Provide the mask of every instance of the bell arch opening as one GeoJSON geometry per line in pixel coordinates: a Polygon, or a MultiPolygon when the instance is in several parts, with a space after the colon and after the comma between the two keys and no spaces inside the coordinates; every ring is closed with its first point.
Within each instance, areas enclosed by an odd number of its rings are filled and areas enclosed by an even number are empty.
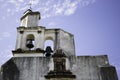
{"type": "Polygon", "coordinates": [[[45,38],[44,45],[44,49],[48,46],[50,46],[53,51],[54,49],[54,42],[53,37],[49,36],[46,36],[45,38]]]}
{"type": "Polygon", "coordinates": [[[53,40],[45,40],[44,47],[45,50],[47,46],[50,46],[53,51],[54,49],[54,44],[53,40]]]}
{"type": "Polygon", "coordinates": [[[53,52],[54,48],[54,44],[53,40],[47,39],[49,40],[45,40],[44,46],[45,54],[46,57],[52,56],[51,55],[53,52]]]}
{"type": "Polygon", "coordinates": [[[34,46],[35,38],[33,34],[28,34],[26,38],[26,46],[29,50],[33,50],[34,48],[34,46]]]}

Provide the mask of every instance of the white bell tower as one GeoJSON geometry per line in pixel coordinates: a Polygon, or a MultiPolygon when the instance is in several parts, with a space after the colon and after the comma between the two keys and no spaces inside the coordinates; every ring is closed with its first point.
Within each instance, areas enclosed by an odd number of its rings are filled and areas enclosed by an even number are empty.
{"type": "Polygon", "coordinates": [[[44,32],[45,28],[43,27],[38,26],[38,23],[40,19],[40,13],[38,12],[34,12],[30,9],[28,9],[28,10],[24,12],[23,16],[21,18],[21,26],[19,27],[17,27],[17,36],[16,47],[14,51],[13,52],[14,57],[27,57],[31,56],[29,57],[34,56],[43,56],[44,50],[43,50],[44,48],[44,44],[43,46],[44,40],[43,38],[40,38],[45,34],[40,32],[44,32]]]}
{"type": "MultiPolygon", "coordinates": [[[[68,57],[69,56],[75,56],[75,52],[74,37],[72,34],[67,32],[63,30],[58,28],[54,29],[46,29],[46,28],[42,26],[38,26],[38,23],[41,17],[40,16],[40,12],[34,12],[30,9],[28,9],[28,10],[24,12],[24,14],[21,18],[21,26],[17,27],[17,36],[16,47],[14,51],[13,52],[14,57],[29,57],[34,56],[32,57],[37,56],[43,56],[44,51],[45,53],[44,47],[45,47],[45,43],[47,40],[51,40],[53,43],[53,50],[50,50],[52,52],[58,49],[62,49],[68,57]]],[[[45,49],[48,49],[49,51],[50,46],[47,48],[45,49]]]]}
{"type": "Polygon", "coordinates": [[[34,27],[38,26],[38,22],[40,19],[40,13],[38,12],[32,12],[31,8],[30,10],[29,8],[28,10],[24,12],[24,14],[21,18],[21,26],[28,27],[34,27]]]}

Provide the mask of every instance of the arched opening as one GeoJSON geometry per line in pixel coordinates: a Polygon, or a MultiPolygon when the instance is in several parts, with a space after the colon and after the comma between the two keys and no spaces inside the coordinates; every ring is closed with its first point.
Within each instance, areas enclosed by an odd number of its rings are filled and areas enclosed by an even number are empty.
{"type": "Polygon", "coordinates": [[[35,42],[34,35],[33,34],[29,34],[28,36],[27,34],[26,43],[26,47],[30,50],[34,49],[34,40],[35,42]]]}
{"type": "Polygon", "coordinates": [[[44,50],[46,51],[45,55],[46,57],[49,56],[48,57],[53,53],[54,49],[54,44],[52,40],[46,40],[44,44],[44,50]],[[49,55],[47,55],[47,54],[48,54],[49,55]]]}
{"type": "Polygon", "coordinates": [[[52,40],[46,40],[44,46],[44,50],[47,46],[51,46],[52,49],[52,51],[54,46],[52,45],[54,45],[52,40]]]}

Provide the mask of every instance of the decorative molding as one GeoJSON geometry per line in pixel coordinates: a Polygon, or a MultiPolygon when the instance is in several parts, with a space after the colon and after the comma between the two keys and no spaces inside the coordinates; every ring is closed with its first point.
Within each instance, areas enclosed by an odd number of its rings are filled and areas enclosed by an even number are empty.
{"type": "Polygon", "coordinates": [[[34,50],[23,50],[19,48],[19,49],[11,51],[14,53],[12,54],[16,53],[14,54],[26,53],[43,53],[44,55],[45,51],[39,48],[38,48],[34,50]]]}
{"type": "Polygon", "coordinates": [[[69,79],[73,78],[76,78],[76,76],[72,74],[73,73],[69,70],[65,70],[67,71],[52,71],[48,72],[48,74],[44,76],[46,79],[57,78],[71,78],[69,79]]]}

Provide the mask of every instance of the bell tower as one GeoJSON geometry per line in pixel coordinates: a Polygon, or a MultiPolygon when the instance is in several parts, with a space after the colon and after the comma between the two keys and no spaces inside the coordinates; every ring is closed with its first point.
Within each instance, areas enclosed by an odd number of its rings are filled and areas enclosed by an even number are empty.
{"type": "Polygon", "coordinates": [[[24,14],[21,18],[21,26],[28,27],[34,27],[38,26],[38,22],[40,19],[40,13],[38,12],[32,12],[31,8],[30,10],[29,8],[28,10],[24,12],[24,14]]]}
{"type": "Polygon", "coordinates": [[[21,18],[21,26],[17,27],[17,36],[16,47],[14,51],[13,52],[14,57],[22,57],[33,56],[34,53],[34,56],[41,56],[43,55],[39,53],[44,53],[43,49],[44,47],[43,43],[44,43],[43,37],[42,39],[41,37],[43,36],[45,28],[43,27],[38,26],[38,23],[40,19],[40,13],[38,12],[34,12],[30,9],[28,9],[28,10],[24,12],[23,16],[21,18]],[[30,53],[31,54],[26,54],[26,53],[30,53]],[[44,31],[43,32],[43,33],[40,32],[44,31]],[[36,52],[37,54],[37,55],[35,54],[36,52]]]}
{"type": "Polygon", "coordinates": [[[48,56],[50,56],[54,51],[58,49],[62,49],[68,57],[69,56],[75,56],[75,51],[74,40],[74,36],[70,33],[67,32],[63,30],[58,28],[54,29],[46,29],[46,28],[42,26],[38,26],[38,23],[41,17],[40,14],[41,13],[36,11],[34,12],[30,9],[28,9],[28,10],[24,12],[23,16],[21,18],[21,24],[18,28],[17,26],[17,36],[16,47],[14,51],[13,52],[14,57],[22,57],[39,56],[43,56],[43,54],[43,53],[47,52],[44,55],[48,56]],[[45,45],[45,41],[46,41],[49,40],[53,41],[53,50],[49,50],[52,48],[49,46],[45,48],[47,49],[44,49],[45,45]]]}

